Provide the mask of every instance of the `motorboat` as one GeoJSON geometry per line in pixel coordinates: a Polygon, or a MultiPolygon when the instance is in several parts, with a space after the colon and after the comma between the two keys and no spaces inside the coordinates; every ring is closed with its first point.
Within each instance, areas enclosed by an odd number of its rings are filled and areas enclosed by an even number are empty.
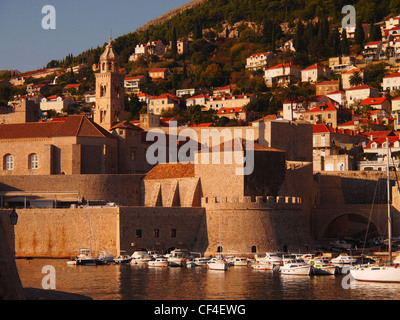
{"type": "Polygon", "coordinates": [[[274,252],[267,252],[265,256],[266,257],[258,258],[256,260],[256,264],[258,263],[262,264],[264,263],[277,265],[281,265],[282,263],[282,258],[278,256],[278,254],[274,252]]]}
{"type": "Polygon", "coordinates": [[[331,263],[339,267],[343,267],[344,266],[353,264],[356,260],[355,258],[345,253],[344,254],[340,254],[340,255],[332,259],[331,258],[331,263]]]}
{"type": "Polygon", "coordinates": [[[224,271],[228,270],[229,264],[229,262],[221,256],[220,256],[210,259],[207,263],[207,267],[211,270],[220,270],[224,271]]]}
{"type": "Polygon", "coordinates": [[[68,265],[77,265],[92,266],[96,265],[96,260],[91,254],[91,250],[87,248],[81,248],[78,256],[67,262],[68,265]]]}
{"type": "Polygon", "coordinates": [[[151,257],[146,249],[136,249],[132,255],[131,256],[130,264],[133,265],[141,265],[146,264],[150,261],[152,257],[151,257]]]}
{"type": "Polygon", "coordinates": [[[341,249],[346,249],[344,250],[350,249],[352,248],[352,244],[340,239],[338,240],[334,240],[329,243],[329,244],[332,248],[341,249]]]}
{"type": "Polygon", "coordinates": [[[241,257],[235,257],[233,260],[233,266],[245,266],[247,267],[249,263],[249,260],[247,258],[241,257]]]}
{"type": "Polygon", "coordinates": [[[168,259],[165,257],[156,257],[158,258],[154,258],[148,261],[147,263],[149,267],[159,267],[163,268],[168,267],[168,259]]]}
{"type": "Polygon", "coordinates": [[[203,257],[202,257],[197,257],[193,258],[187,259],[186,264],[187,267],[192,267],[207,266],[207,262],[211,259],[203,257]]]}
{"type": "Polygon", "coordinates": [[[184,249],[173,249],[168,257],[168,262],[169,266],[174,267],[179,267],[184,266],[185,260],[187,258],[188,254],[188,250],[184,249]]]}
{"type": "Polygon", "coordinates": [[[272,270],[270,271],[277,269],[275,268],[279,268],[280,265],[277,265],[270,262],[258,262],[260,263],[255,263],[251,265],[252,268],[256,270],[265,270],[263,271],[272,270]]]}
{"type": "Polygon", "coordinates": [[[309,262],[310,265],[312,265],[312,273],[316,275],[334,275],[336,272],[337,267],[329,263],[324,259],[320,258],[314,258],[316,259],[311,259],[309,262]]]}
{"type": "Polygon", "coordinates": [[[306,263],[310,264],[310,261],[314,259],[315,257],[315,255],[313,254],[308,253],[304,254],[294,255],[299,259],[303,259],[306,263]]]}
{"type": "Polygon", "coordinates": [[[293,258],[285,259],[284,257],[283,261],[283,265],[279,268],[280,273],[288,275],[310,275],[312,267],[311,265],[307,263],[302,259],[297,259],[293,258]]]}
{"type": "Polygon", "coordinates": [[[131,256],[127,255],[126,252],[126,251],[121,250],[120,253],[120,255],[113,261],[117,264],[124,265],[124,264],[128,264],[130,263],[132,259],[131,256]]]}
{"type": "Polygon", "coordinates": [[[96,264],[98,265],[102,265],[109,264],[113,262],[114,262],[114,257],[111,253],[110,251],[100,251],[99,254],[96,259],[96,264]]]}

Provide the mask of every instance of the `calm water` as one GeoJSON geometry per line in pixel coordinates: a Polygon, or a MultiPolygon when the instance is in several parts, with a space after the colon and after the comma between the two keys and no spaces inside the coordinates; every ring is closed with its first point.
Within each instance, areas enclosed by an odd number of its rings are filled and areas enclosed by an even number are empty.
{"type": "Polygon", "coordinates": [[[254,270],[249,267],[231,267],[229,271],[215,271],[200,267],[194,268],[149,268],[145,266],[116,265],[96,266],[70,266],[66,264],[67,260],[53,259],[36,259],[32,260],[18,259],[16,261],[21,280],[24,287],[42,288],[41,284],[44,276],[41,271],[43,266],[50,265],[56,269],[56,290],[89,296],[95,300],[241,300],[359,300],[363,299],[374,300],[400,300],[400,284],[357,283],[354,289],[343,289],[342,284],[343,275],[329,276],[293,276],[283,275],[269,271],[254,270]]]}

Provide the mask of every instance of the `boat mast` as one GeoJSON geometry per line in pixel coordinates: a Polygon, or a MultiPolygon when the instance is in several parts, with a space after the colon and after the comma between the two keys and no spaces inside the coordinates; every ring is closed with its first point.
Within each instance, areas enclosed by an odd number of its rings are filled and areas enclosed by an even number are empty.
{"type": "Polygon", "coordinates": [[[220,197],[218,194],[218,201],[219,217],[219,237],[220,247],[219,245],[220,249],[220,257],[222,254],[222,249],[221,234],[221,221],[220,206],[220,197]]]}
{"type": "Polygon", "coordinates": [[[390,152],[389,143],[389,139],[388,137],[386,138],[387,144],[387,194],[388,214],[388,247],[389,257],[389,261],[392,262],[392,239],[391,241],[392,236],[391,219],[390,200],[390,179],[389,162],[390,152]]]}

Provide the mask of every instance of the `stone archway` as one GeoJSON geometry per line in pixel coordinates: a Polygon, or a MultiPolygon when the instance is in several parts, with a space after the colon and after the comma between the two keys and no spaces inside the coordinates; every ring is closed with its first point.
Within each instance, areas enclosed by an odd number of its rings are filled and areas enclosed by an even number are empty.
{"type": "Polygon", "coordinates": [[[368,230],[367,238],[371,238],[376,237],[380,235],[379,230],[375,223],[371,221],[363,215],[355,213],[344,213],[336,217],[329,222],[323,231],[322,238],[332,238],[336,237],[340,238],[349,237],[357,239],[364,239],[368,230]]]}

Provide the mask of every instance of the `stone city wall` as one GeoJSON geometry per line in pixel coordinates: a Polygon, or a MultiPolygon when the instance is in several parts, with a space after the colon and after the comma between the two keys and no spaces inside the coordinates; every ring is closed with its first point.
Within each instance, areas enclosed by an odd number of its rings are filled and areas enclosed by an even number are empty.
{"type": "Polygon", "coordinates": [[[92,208],[64,209],[21,209],[17,210],[19,217],[17,225],[15,226],[13,234],[8,233],[8,239],[14,242],[15,257],[37,257],[66,258],[76,256],[79,252],[79,248],[90,248],[93,254],[97,254],[100,250],[108,250],[112,252],[116,252],[118,248],[118,207],[104,208],[90,207],[92,208]]]}
{"type": "Polygon", "coordinates": [[[244,197],[240,198],[221,198],[220,204],[216,199],[203,199],[203,204],[206,209],[206,218],[208,245],[205,255],[216,254],[220,245],[222,247],[222,251],[225,255],[234,254],[252,255],[272,251],[285,251],[294,252],[311,250],[313,247],[313,242],[305,225],[302,213],[302,208],[301,199],[297,197],[244,197]]]}
{"type": "Polygon", "coordinates": [[[142,194],[142,180],[145,175],[59,175],[17,176],[0,176],[0,191],[33,191],[37,192],[42,191],[75,191],[79,192],[81,196],[90,201],[106,201],[115,202],[121,205],[140,205],[143,203],[142,194]]]}

